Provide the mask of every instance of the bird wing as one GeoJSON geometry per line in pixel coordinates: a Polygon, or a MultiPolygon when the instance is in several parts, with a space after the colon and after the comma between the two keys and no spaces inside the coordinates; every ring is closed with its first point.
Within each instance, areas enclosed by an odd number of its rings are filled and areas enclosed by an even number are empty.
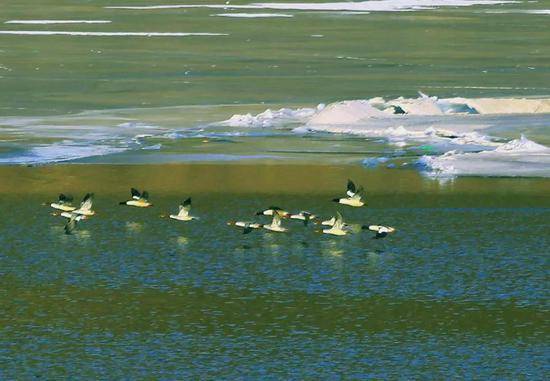
{"type": "Polygon", "coordinates": [[[187,198],[183,203],[179,205],[179,211],[178,216],[183,217],[184,217],[188,216],[191,208],[191,198],[187,198]]]}
{"type": "Polygon", "coordinates": [[[354,183],[350,180],[348,178],[347,188],[347,192],[346,192],[349,197],[353,197],[355,195],[356,191],[356,187],[354,183]]]}
{"type": "Polygon", "coordinates": [[[149,195],[147,191],[143,191],[141,194],[141,197],[139,199],[143,201],[147,202],[149,198],[149,195]]]}
{"type": "Polygon", "coordinates": [[[133,188],[131,188],[131,194],[133,199],[138,200],[140,199],[141,195],[141,194],[137,189],[133,188]]]}
{"type": "Polygon", "coordinates": [[[62,193],[60,193],[58,198],[59,202],[60,203],[62,204],[67,203],[67,204],[72,202],[73,201],[73,197],[70,195],[66,195],[62,193]]]}
{"type": "Polygon", "coordinates": [[[337,212],[336,215],[335,222],[333,226],[334,229],[342,229],[344,225],[343,217],[342,216],[340,212],[337,212]]]}
{"type": "Polygon", "coordinates": [[[93,193],[87,193],[83,199],[80,205],[80,209],[83,210],[90,210],[92,209],[93,201],[93,193]]]}
{"type": "Polygon", "coordinates": [[[275,211],[273,215],[272,224],[274,226],[281,226],[281,216],[279,212],[275,211]]]}
{"type": "Polygon", "coordinates": [[[65,226],[64,229],[66,234],[71,234],[74,230],[76,227],[77,222],[76,218],[76,214],[72,214],[69,220],[65,226]]]}
{"type": "Polygon", "coordinates": [[[363,187],[364,186],[359,186],[359,188],[358,188],[353,196],[350,196],[353,198],[359,200],[363,199],[365,195],[365,191],[363,187]]]}
{"type": "Polygon", "coordinates": [[[247,223],[244,225],[243,234],[247,234],[251,232],[253,229],[250,224],[251,223],[247,223]]]}

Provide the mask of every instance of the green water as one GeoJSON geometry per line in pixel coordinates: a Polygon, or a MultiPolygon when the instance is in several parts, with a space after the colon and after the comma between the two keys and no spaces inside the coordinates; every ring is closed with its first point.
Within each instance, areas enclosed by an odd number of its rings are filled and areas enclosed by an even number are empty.
{"type": "Polygon", "coordinates": [[[358,166],[246,165],[166,165],[128,166],[82,165],[0,168],[0,210],[5,211],[0,222],[1,269],[0,368],[2,379],[88,379],[93,378],[126,379],[451,379],[544,379],[548,360],[548,295],[547,282],[550,185],[545,179],[460,179],[443,184],[424,179],[414,171],[366,170],[358,166]],[[285,234],[256,231],[246,236],[224,223],[233,219],[255,219],[254,213],[272,203],[293,210],[308,209],[326,218],[339,209],[349,223],[382,223],[397,227],[397,233],[383,240],[373,240],[371,234],[361,233],[343,237],[325,237],[298,222],[284,222],[291,232],[285,234]],[[63,234],[63,221],[41,203],[54,199],[59,190],[80,196],[84,190],[96,192],[96,216],[80,225],[74,235],[63,234]],[[367,187],[369,196],[367,209],[338,208],[328,200],[341,193],[348,176],[367,187]],[[148,189],[155,207],[143,210],[116,205],[128,196],[128,184],[148,189]],[[175,211],[177,204],[186,196],[193,196],[193,213],[201,219],[183,224],[158,216],[175,211]]]}
{"type": "MultiPolygon", "coordinates": [[[[538,2],[461,8],[441,8],[436,10],[345,15],[335,12],[308,12],[288,11],[294,18],[239,19],[210,16],[224,11],[217,9],[174,9],[141,11],[102,8],[111,5],[152,5],[160,2],[62,1],[3,0],[0,22],[15,19],[67,19],[112,20],[111,24],[41,25],[2,24],[1,30],[33,30],[155,32],[200,32],[225,33],[229,36],[138,38],[121,37],[21,36],[0,35],[0,64],[8,69],[0,69],[0,113],[4,115],[31,115],[58,114],[83,110],[201,104],[208,105],[239,103],[315,104],[346,99],[362,99],[374,96],[414,96],[418,90],[441,96],[490,96],[547,95],[549,91],[550,33],[547,27],[548,16],[522,13],[486,14],[486,10],[549,9],[548,0],[538,2]]],[[[161,4],[179,3],[168,1],[161,4]]]]}

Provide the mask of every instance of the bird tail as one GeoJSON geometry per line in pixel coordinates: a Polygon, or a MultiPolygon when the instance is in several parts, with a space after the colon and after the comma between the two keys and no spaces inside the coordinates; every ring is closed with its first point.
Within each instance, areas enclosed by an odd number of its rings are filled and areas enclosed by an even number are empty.
{"type": "Polygon", "coordinates": [[[118,203],[120,204],[118,205],[126,205],[126,201],[122,201],[118,203]]]}
{"type": "Polygon", "coordinates": [[[335,198],[331,200],[334,202],[338,202],[341,200],[339,198],[335,198]]]}

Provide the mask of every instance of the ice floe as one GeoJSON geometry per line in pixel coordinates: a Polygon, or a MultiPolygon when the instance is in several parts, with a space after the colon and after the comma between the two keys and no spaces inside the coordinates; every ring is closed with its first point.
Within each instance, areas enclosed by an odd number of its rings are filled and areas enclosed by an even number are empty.
{"type": "Polygon", "coordinates": [[[290,18],[294,17],[294,16],[290,14],[276,13],[220,13],[216,14],[211,15],[213,16],[223,17],[238,18],[290,18]]]}
{"type": "Polygon", "coordinates": [[[105,8],[117,9],[140,10],[191,8],[232,9],[264,9],[287,10],[316,11],[345,11],[372,12],[381,11],[385,12],[406,11],[429,10],[444,7],[464,7],[478,5],[493,5],[513,3],[517,3],[519,1],[509,0],[379,0],[377,1],[361,1],[355,2],[349,1],[339,2],[283,3],[274,2],[242,4],[237,5],[225,3],[221,4],[176,4],[154,5],[142,5],[108,6],[105,8]]]}
{"type": "Polygon", "coordinates": [[[120,36],[129,37],[177,37],[200,36],[226,36],[229,34],[221,33],[203,33],[199,32],[195,33],[173,32],[94,32],[72,31],[28,31],[18,30],[14,31],[4,30],[0,30],[0,35],[27,35],[48,36],[57,35],[80,36],[109,37],[122,37],[120,36]]]}
{"type": "Polygon", "coordinates": [[[450,178],[458,176],[491,176],[514,177],[550,177],[550,148],[531,141],[522,135],[519,139],[513,140],[494,149],[475,153],[466,153],[458,151],[450,151],[440,156],[424,156],[418,160],[418,164],[423,173],[433,178],[450,178]]]}
{"type": "Polygon", "coordinates": [[[7,24],[47,24],[101,24],[106,24],[112,22],[109,20],[9,20],[4,23],[7,24]]]}

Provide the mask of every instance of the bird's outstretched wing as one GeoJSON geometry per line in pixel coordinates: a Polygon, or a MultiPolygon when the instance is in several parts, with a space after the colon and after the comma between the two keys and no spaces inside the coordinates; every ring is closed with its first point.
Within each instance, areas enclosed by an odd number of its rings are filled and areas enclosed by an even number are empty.
{"type": "Polygon", "coordinates": [[[281,214],[277,211],[276,210],[273,214],[272,225],[277,227],[281,226],[281,214]]]}
{"type": "Polygon", "coordinates": [[[246,223],[243,229],[243,234],[247,234],[251,232],[253,229],[250,225],[249,223],[246,223]]]}
{"type": "Polygon", "coordinates": [[[353,197],[356,193],[356,187],[353,181],[352,181],[348,179],[347,187],[347,191],[346,193],[349,197],[353,197]]]}
{"type": "Polygon", "coordinates": [[[363,187],[364,186],[359,186],[356,191],[354,195],[353,196],[349,196],[355,199],[361,200],[362,199],[365,197],[365,191],[363,187]]]}
{"type": "Polygon", "coordinates": [[[337,212],[336,215],[335,221],[333,227],[335,229],[342,229],[344,225],[343,217],[340,212],[337,212]]]}
{"type": "Polygon", "coordinates": [[[147,191],[143,191],[141,194],[141,195],[140,199],[144,201],[148,201],[149,199],[149,195],[147,191]]]}
{"type": "Polygon", "coordinates": [[[80,208],[82,210],[90,210],[92,209],[93,201],[93,193],[87,193],[83,199],[81,203],[80,208]]]}
{"type": "Polygon", "coordinates": [[[73,197],[70,195],[66,195],[62,193],[58,196],[59,203],[63,204],[64,203],[71,203],[73,201],[73,197]]]}
{"type": "Polygon", "coordinates": [[[191,198],[187,198],[187,199],[183,201],[183,203],[179,205],[179,211],[178,215],[181,217],[183,217],[188,216],[191,208],[191,198]]]}
{"type": "Polygon", "coordinates": [[[133,188],[131,188],[131,194],[133,199],[138,200],[140,199],[141,195],[141,194],[137,189],[133,188]]]}
{"type": "Polygon", "coordinates": [[[70,235],[75,230],[77,222],[76,215],[72,214],[69,220],[66,224],[64,228],[65,234],[70,235]]]}

